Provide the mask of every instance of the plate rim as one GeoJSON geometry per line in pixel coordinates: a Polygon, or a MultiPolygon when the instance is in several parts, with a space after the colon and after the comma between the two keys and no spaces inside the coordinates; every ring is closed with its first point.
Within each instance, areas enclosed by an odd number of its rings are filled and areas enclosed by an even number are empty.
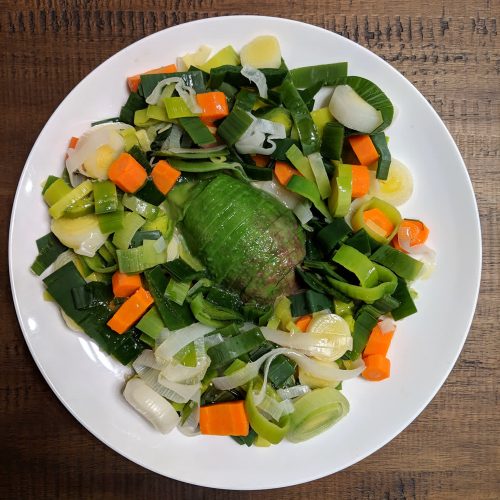
{"type": "Polygon", "coordinates": [[[274,489],[302,484],[332,475],[346,469],[372,455],[385,446],[402,432],[421,415],[443,386],[457,362],[468,336],[476,313],[482,274],[482,232],[478,206],[469,172],[459,149],[448,128],[437,112],[416,86],[394,67],[373,51],[354,41],[337,33],[313,24],[283,17],[259,15],[224,15],[195,20],[162,29],[139,39],[117,51],[94,68],[71,89],[53,111],[39,132],[26,159],[18,181],[12,206],[9,224],[8,253],[9,278],[12,297],[19,325],[31,355],[44,379],[62,404],[79,423],[96,438],[116,453],[145,469],[171,479],[198,486],[221,489],[246,491],[256,489],[249,487],[226,487],[219,485],[197,482],[195,478],[188,481],[175,475],[169,475],[158,468],[145,465],[139,460],[111,445],[105,436],[101,436],[84,423],[59,392],[36,356],[25,326],[14,284],[12,260],[13,256],[13,228],[22,186],[28,171],[27,167],[31,160],[35,149],[43,133],[52,123],[54,116],[70,97],[75,92],[102,67],[131,47],[148,39],[161,36],[162,32],[182,30],[184,25],[212,23],[233,18],[254,21],[265,19],[270,21],[306,26],[311,29],[328,33],[331,37],[337,37],[355,46],[370,57],[374,57],[390,71],[392,76],[403,80],[412,87],[419,99],[440,125],[456,154],[465,173],[467,192],[473,199],[474,212],[473,216],[478,237],[475,246],[478,257],[477,266],[477,278],[473,295],[473,302],[464,334],[456,346],[452,361],[435,387],[408,422],[404,422],[378,444],[358,454],[341,468],[337,468],[327,474],[311,474],[298,480],[285,481],[274,486],[259,486],[258,490],[274,489]]]}

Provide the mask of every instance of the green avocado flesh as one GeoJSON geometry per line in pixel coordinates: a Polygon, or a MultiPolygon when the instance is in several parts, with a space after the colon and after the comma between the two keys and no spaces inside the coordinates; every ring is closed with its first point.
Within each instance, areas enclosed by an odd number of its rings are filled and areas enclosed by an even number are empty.
{"type": "Polygon", "coordinates": [[[294,269],[305,257],[305,239],[303,231],[292,212],[270,195],[244,182],[226,175],[218,175],[191,201],[186,209],[181,229],[190,251],[200,259],[217,282],[240,293],[243,299],[264,303],[272,302],[278,295],[291,293],[296,287],[294,269]]]}

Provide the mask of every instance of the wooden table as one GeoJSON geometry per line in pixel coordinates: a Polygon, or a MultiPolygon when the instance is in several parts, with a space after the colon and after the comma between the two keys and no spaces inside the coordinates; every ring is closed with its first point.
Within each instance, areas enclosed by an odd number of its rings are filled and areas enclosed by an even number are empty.
{"type": "Polygon", "coordinates": [[[499,52],[496,17],[500,12],[498,0],[382,0],[294,1],[241,2],[233,0],[98,1],[1,0],[0,5],[0,65],[1,77],[0,108],[3,120],[0,142],[3,174],[0,189],[2,231],[0,309],[3,326],[0,354],[0,440],[2,448],[0,467],[0,498],[160,498],[171,499],[288,498],[292,499],[351,498],[466,498],[491,499],[500,497],[499,425],[498,412],[499,315],[500,235],[498,228],[499,195],[499,52]],[[35,365],[24,342],[11,301],[7,268],[7,244],[10,209],[24,162],[40,130],[60,101],[88,72],[124,46],[157,30],[200,18],[246,13],[289,17],[326,28],[364,45],[395,66],[423,93],[444,120],[460,148],[473,182],[483,223],[484,261],[481,294],[473,326],[459,361],[439,394],[410,427],[376,454],[342,472],[305,485],[261,493],[217,491],[191,486],[156,475],[126,460],[93,437],[70,414],[51,391],[35,365]]]}

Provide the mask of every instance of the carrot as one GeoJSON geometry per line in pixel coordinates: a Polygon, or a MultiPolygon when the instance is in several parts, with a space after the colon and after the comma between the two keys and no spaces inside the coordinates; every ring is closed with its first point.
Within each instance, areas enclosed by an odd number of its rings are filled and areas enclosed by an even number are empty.
{"type": "Polygon", "coordinates": [[[415,246],[420,245],[425,243],[428,237],[430,232],[428,228],[425,224],[418,220],[410,219],[403,219],[400,225],[398,233],[391,242],[392,246],[397,249],[405,253],[409,253],[402,248],[399,239],[399,231],[405,231],[408,236],[409,242],[409,246],[415,246]]]}
{"type": "Polygon", "coordinates": [[[306,315],[299,317],[295,322],[296,326],[303,332],[306,332],[309,325],[312,319],[312,315],[306,315]]]}
{"type": "Polygon", "coordinates": [[[369,135],[353,135],[348,138],[350,144],[352,148],[358,159],[362,165],[368,166],[372,164],[378,160],[379,155],[369,135]]]}
{"type": "Polygon", "coordinates": [[[394,226],[388,217],[378,208],[375,208],[367,210],[363,213],[363,218],[366,225],[376,232],[385,237],[387,237],[394,230],[394,226]]]}
{"type": "Polygon", "coordinates": [[[294,175],[301,175],[299,171],[294,168],[287,163],[282,161],[276,161],[275,163],[274,172],[275,176],[281,185],[286,186],[290,180],[294,175]]]}
{"type": "Polygon", "coordinates": [[[221,403],[200,407],[200,430],[202,434],[215,435],[238,436],[247,436],[249,432],[249,421],[245,409],[244,401],[235,401],[231,402],[221,403]]]}
{"type": "Polygon", "coordinates": [[[390,360],[383,355],[379,354],[374,354],[364,358],[365,366],[362,376],[366,379],[372,381],[378,381],[386,379],[390,376],[390,360]]]}
{"type": "Polygon", "coordinates": [[[352,198],[358,198],[364,196],[369,192],[370,184],[370,176],[369,171],[367,166],[361,165],[352,165],[352,198]]]}
{"type": "Polygon", "coordinates": [[[131,92],[137,92],[140,82],[140,78],[142,74],[154,74],[169,73],[173,73],[177,72],[176,64],[169,64],[171,65],[164,66],[147,71],[143,73],[131,76],[127,78],[128,86],[131,92]]]}
{"type": "Polygon", "coordinates": [[[174,168],[168,163],[164,160],[160,160],[153,169],[151,173],[152,179],[155,185],[160,192],[165,195],[170,191],[175,184],[181,173],[180,171],[174,168]]]}
{"type": "Polygon", "coordinates": [[[118,334],[122,334],[128,330],[132,325],[138,321],[152,304],[154,301],[150,293],[141,287],[124,302],[107,323],[110,328],[118,334]]]}
{"type": "Polygon", "coordinates": [[[131,275],[117,271],[114,274],[112,278],[112,285],[113,293],[115,297],[128,297],[142,286],[141,279],[139,275],[131,275]]]}
{"type": "Polygon", "coordinates": [[[379,355],[386,356],[395,331],[395,330],[390,331],[383,333],[381,329],[378,324],[373,328],[373,329],[368,340],[368,342],[363,352],[363,357],[365,357],[377,354],[379,355]]]}
{"type": "Polygon", "coordinates": [[[147,174],[144,168],[128,153],[123,153],[109,166],[108,175],[109,179],[125,192],[130,193],[136,192],[145,182],[147,178],[147,174]]]}
{"type": "Polygon", "coordinates": [[[206,124],[213,124],[213,122],[225,117],[229,114],[227,99],[224,93],[219,91],[202,93],[196,95],[197,103],[201,107],[202,111],[199,118],[206,124]]]}
{"type": "Polygon", "coordinates": [[[268,165],[269,161],[269,157],[264,155],[256,154],[255,155],[251,155],[251,157],[257,167],[265,167],[268,165]]]}
{"type": "Polygon", "coordinates": [[[69,142],[68,149],[72,149],[76,148],[76,146],[80,138],[72,136],[69,142]]]}

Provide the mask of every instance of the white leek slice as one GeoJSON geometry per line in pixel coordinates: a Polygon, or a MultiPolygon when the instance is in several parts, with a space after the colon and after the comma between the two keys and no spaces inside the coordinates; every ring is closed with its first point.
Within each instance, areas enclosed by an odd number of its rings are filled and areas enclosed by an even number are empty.
{"type": "Polygon", "coordinates": [[[68,156],[66,160],[66,165],[70,178],[71,184],[75,187],[78,183],[78,178],[77,174],[82,174],[88,177],[96,178],[102,180],[107,178],[107,169],[109,166],[102,155],[99,159],[97,152],[103,146],[110,147],[102,150],[100,154],[105,156],[109,160],[109,150],[112,150],[117,157],[125,149],[125,141],[120,131],[127,129],[133,129],[133,127],[124,123],[116,122],[118,123],[110,123],[94,126],[80,137],[75,148],[68,150],[68,156]]]}
{"type": "Polygon", "coordinates": [[[308,385],[297,385],[291,387],[279,389],[277,391],[278,395],[284,400],[289,400],[303,395],[311,390],[308,385]]]}
{"type": "Polygon", "coordinates": [[[132,364],[133,369],[137,372],[141,367],[145,367],[150,368],[157,370],[162,370],[165,365],[158,362],[155,356],[153,351],[149,349],[145,349],[147,350],[142,351],[140,355],[136,358],[132,364]]]}
{"type": "Polygon", "coordinates": [[[51,230],[61,242],[69,248],[72,248],[78,254],[90,257],[93,257],[98,249],[103,245],[109,235],[102,233],[99,227],[98,218],[95,214],[92,214],[72,219],[62,217],[58,219],[53,219],[51,223],[51,230]]]}
{"type": "Polygon", "coordinates": [[[252,118],[253,122],[241,137],[235,144],[236,150],[242,154],[263,154],[270,155],[275,151],[276,145],[273,141],[273,139],[282,139],[286,137],[285,125],[278,123],[272,121],[253,117],[253,115],[249,114],[252,118]],[[271,144],[269,146],[263,146],[266,141],[271,144]]]}
{"type": "Polygon", "coordinates": [[[395,206],[400,206],[409,200],[413,192],[413,178],[411,172],[407,166],[395,158],[392,158],[387,179],[385,180],[376,179],[371,183],[370,194],[371,194],[395,206]]]}
{"type": "Polygon", "coordinates": [[[329,109],[335,119],[348,128],[364,133],[371,133],[383,123],[382,114],[361,97],[348,85],[340,85],[335,88],[329,104],[329,109]]]}
{"type": "Polygon", "coordinates": [[[156,429],[163,434],[169,433],[178,423],[180,419],[177,413],[170,403],[154,391],[144,382],[138,378],[134,377],[127,382],[123,394],[128,403],[139,413],[149,420],[156,429]]]}
{"type": "Polygon", "coordinates": [[[255,38],[242,48],[240,52],[240,58],[242,66],[251,66],[255,68],[279,68],[281,65],[281,49],[277,38],[270,35],[263,35],[255,38]]]}
{"type": "Polygon", "coordinates": [[[266,79],[264,74],[259,70],[253,67],[247,65],[242,67],[241,74],[245,77],[251,82],[255,84],[258,90],[259,96],[265,99],[269,98],[268,97],[268,88],[266,79]]]}

